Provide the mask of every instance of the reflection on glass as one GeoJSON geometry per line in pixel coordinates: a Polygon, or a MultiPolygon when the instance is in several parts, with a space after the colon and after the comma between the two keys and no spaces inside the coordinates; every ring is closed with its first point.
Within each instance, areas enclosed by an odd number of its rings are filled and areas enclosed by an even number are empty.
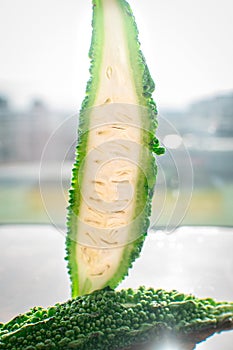
{"type": "MultiPolygon", "coordinates": [[[[155,195],[153,202],[152,223],[156,226],[166,226],[174,210],[178,198],[180,204],[188,199],[192,190],[191,202],[187,204],[187,211],[182,220],[182,224],[203,225],[233,225],[232,209],[233,181],[233,124],[231,118],[231,113],[233,106],[233,94],[226,94],[192,104],[186,111],[167,111],[161,112],[158,134],[167,149],[166,155],[158,157],[158,175],[155,195]],[[190,167],[187,159],[189,155],[193,170],[194,178],[190,177],[190,167]],[[188,152],[184,158],[183,144],[188,152]],[[183,184],[181,189],[181,174],[183,178],[183,184]]],[[[10,223],[15,222],[48,223],[52,220],[56,224],[65,225],[66,210],[72,163],[74,159],[76,138],[77,115],[72,115],[68,110],[62,111],[52,109],[40,99],[33,100],[30,108],[21,110],[14,109],[6,97],[0,95],[0,190],[1,194],[0,211],[0,222],[10,223]]]]}

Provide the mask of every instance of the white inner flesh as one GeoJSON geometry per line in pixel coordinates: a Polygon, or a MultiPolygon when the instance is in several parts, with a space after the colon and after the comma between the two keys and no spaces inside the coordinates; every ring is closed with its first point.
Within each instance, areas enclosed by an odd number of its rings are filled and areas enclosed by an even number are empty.
{"type": "Polygon", "coordinates": [[[91,291],[100,288],[115,274],[121,260],[124,249],[123,245],[129,243],[129,234],[135,203],[134,190],[137,182],[140,151],[140,124],[139,111],[135,105],[137,105],[137,98],[131,75],[127,49],[121,16],[116,0],[103,0],[105,37],[103,60],[99,84],[100,88],[97,94],[94,108],[90,116],[90,128],[87,149],[87,155],[84,165],[84,176],[81,189],[82,200],[80,206],[77,239],[78,243],[76,252],[77,256],[80,292],[85,293],[84,285],[87,278],[92,284],[91,291]],[[132,107],[123,104],[134,104],[132,107]]]}

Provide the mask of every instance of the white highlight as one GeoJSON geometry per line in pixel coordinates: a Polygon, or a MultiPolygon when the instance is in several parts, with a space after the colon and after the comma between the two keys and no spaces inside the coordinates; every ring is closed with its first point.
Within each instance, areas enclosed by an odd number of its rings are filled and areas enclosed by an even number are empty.
{"type": "Polygon", "coordinates": [[[174,134],[169,134],[171,135],[166,135],[163,141],[163,142],[165,146],[166,147],[171,149],[175,149],[179,148],[182,144],[182,137],[180,135],[174,134]]]}
{"type": "Polygon", "coordinates": [[[176,344],[167,343],[165,344],[160,347],[157,346],[159,345],[155,345],[153,346],[148,350],[180,350],[180,347],[176,344]]]}

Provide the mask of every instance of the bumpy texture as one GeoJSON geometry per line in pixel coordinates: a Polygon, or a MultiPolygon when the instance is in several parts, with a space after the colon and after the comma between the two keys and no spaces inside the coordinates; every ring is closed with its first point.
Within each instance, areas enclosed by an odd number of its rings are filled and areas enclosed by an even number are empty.
{"type": "MultiPolygon", "coordinates": [[[[155,103],[152,96],[155,86],[150,74],[143,55],[140,49],[140,44],[138,38],[138,31],[132,11],[128,3],[124,0],[93,0],[92,40],[89,54],[91,61],[90,72],[91,76],[86,88],[86,96],[83,102],[79,120],[78,141],[76,152],[76,160],[73,168],[68,211],[67,224],[68,231],[66,244],[68,267],[71,279],[73,297],[91,292],[96,288],[87,274],[85,282],[81,282],[79,269],[80,255],[77,251],[80,247],[80,227],[78,219],[81,209],[83,187],[83,180],[86,176],[86,172],[91,173],[92,169],[85,169],[85,158],[88,152],[88,145],[90,141],[90,135],[89,130],[93,119],[92,108],[100,105],[96,101],[99,91],[105,89],[101,85],[101,71],[103,71],[104,53],[111,45],[106,36],[110,28],[104,28],[105,17],[110,16],[115,17],[114,8],[120,10],[121,24],[113,30],[113,35],[121,30],[124,34],[124,44],[119,50],[126,53],[128,67],[126,69],[129,73],[136,98],[134,104],[141,106],[141,118],[140,125],[141,131],[140,142],[142,150],[140,157],[140,167],[145,170],[145,176],[137,175],[135,207],[133,220],[141,214],[141,218],[128,235],[133,239],[128,239],[120,257],[118,257],[118,267],[112,272],[111,276],[98,283],[98,289],[108,286],[115,288],[128,272],[134,260],[138,257],[149,226],[149,218],[151,211],[151,202],[154,189],[157,170],[153,153],[160,154],[164,152],[155,136],[157,125],[157,112],[155,103]],[[113,9],[111,14],[107,13],[106,8],[111,5],[113,9]],[[84,164],[85,171],[80,171],[82,164],[84,164]]],[[[122,100],[120,94],[115,94],[116,101],[121,104],[132,103],[132,99],[127,102],[127,98],[122,100]]],[[[89,254],[86,260],[91,260],[95,252],[93,248],[93,255],[89,254]]],[[[115,71],[121,72],[121,62],[115,71]]],[[[115,80],[110,87],[114,89],[116,82],[115,80]]],[[[107,264],[111,266],[111,256],[107,264]]],[[[114,63],[112,63],[113,73],[115,68],[114,63]]],[[[94,235],[98,236],[97,229],[94,235]]],[[[93,242],[96,236],[92,237],[93,242]]],[[[116,244],[116,249],[120,248],[116,244]]]]}
{"type": "Polygon", "coordinates": [[[42,308],[34,308],[28,313],[17,317],[8,323],[0,326],[0,349],[8,350],[48,350],[52,349],[107,350],[127,349],[137,344],[144,348],[148,342],[159,342],[162,338],[183,339],[191,337],[200,340],[198,336],[204,332],[207,336],[215,332],[233,327],[233,303],[217,302],[211,299],[198,299],[193,296],[181,294],[176,291],[169,292],[161,290],[148,289],[141,287],[135,291],[131,289],[118,291],[114,291],[109,288],[56,305],[46,310],[42,308]]]}

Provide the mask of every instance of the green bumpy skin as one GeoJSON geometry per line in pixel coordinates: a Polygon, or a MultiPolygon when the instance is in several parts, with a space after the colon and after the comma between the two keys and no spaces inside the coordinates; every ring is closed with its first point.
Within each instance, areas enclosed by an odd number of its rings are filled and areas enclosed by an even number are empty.
{"type": "Polygon", "coordinates": [[[233,303],[227,302],[217,302],[211,299],[198,299],[191,295],[186,295],[173,291],[169,292],[161,290],[148,289],[141,287],[135,291],[131,289],[118,291],[114,291],[108,288],[70,300],[62,304],[58,304],[46,310],[41,308],[32,309],[29,313],[17,317],[6,324],[0,325],[0,349],[8,350],[48,350],[52,349],[107,350],[115,350],[129,348],[137,344],[142,346],[151,341],[155,343],[165,335],[169,338],[189,337],[191,335],[205,332],[229,329],[233,327],[233,303]]]}
{"type": "Polygon", "coordinates": [[[141,50],[135,20],[129,5],[125,0],[93,0],[92,40],[89,54],[91,61],[91,77],[87,85],[86,96],[83,102],[79,120],[78,141],[76,152],[76,160],[73,168],[67,220],[66,258],[72,286],[72,297],[89,293],[107,287],[115,288],[127,274],[135,259],[139,256],[149,225],[149,219],[151,212],[151,204],[155,183],[157,170],[154,154],[160,154],[164,152],[155,136],[157,125],[157,111],[152,96],[155,87],[141,50]]]}

